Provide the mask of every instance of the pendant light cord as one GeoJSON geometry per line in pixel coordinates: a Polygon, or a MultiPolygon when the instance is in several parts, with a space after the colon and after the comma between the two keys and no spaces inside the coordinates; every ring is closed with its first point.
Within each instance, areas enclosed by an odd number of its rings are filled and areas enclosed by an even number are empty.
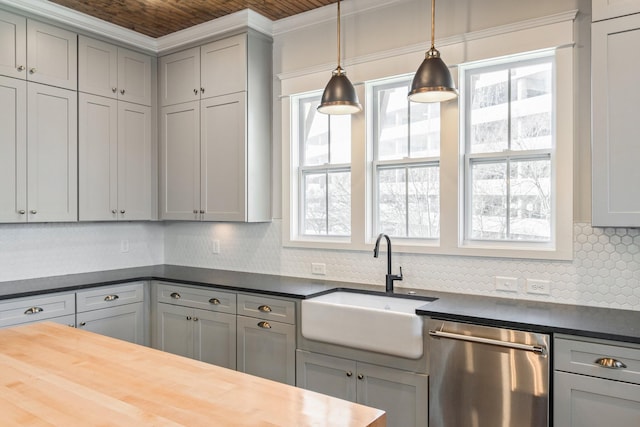
{"type": "Polygon", "coordinates": [[[340,33],[341,21],[340,17],[341,13],[340,4],[340,0],[338,0],[337,5],[337,65],[338,63],[337,69],[341,71],[340,58],[341,60],[340,43],[340,39],[341,35],[340,33]]]}
{"type": "Polygon", "coordinates": [[[435,47],[435,0],[432,0],[431,21],[431,49],[433,50],[435,47]]]}

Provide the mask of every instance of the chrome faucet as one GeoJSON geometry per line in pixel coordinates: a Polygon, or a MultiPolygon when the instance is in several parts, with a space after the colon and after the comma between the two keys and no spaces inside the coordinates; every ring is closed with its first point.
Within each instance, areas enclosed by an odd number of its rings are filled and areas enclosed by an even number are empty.
{"type": "Polygon", "coordinates": [[[379,253],[380,240],[384,237],[386,238],[387,246],[387,267],[386,282],[385,291],[388,293],[393,293],[394,283],[395,280],[403,281],[402,267],[400,267],[400,275],[392,275],[392,250],[391,241],[388,235],[381,233],[377,238],[374,249],[374,257],[377,258],[379,253]]]}

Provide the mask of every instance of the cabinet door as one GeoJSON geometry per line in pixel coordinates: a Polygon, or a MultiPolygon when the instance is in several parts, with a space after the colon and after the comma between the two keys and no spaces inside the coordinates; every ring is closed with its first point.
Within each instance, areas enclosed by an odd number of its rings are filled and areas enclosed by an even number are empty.
{"type": "Polygon", "coordinates": [[[263,320],[241,316],[237,316],[237,370],[243,372],[295,386],[295,326],[276,322],[268,322],[263,320]]]}
{"type": "Polygon", "coordinates": [[[187,357],[193,358],[193,333],[192,310],[188,308],[161,303],[157,305],[156,317],[157,321],[156,334],[157,332],[156,342],[159,349],[171,353],[187,357]]]}
{"type": "Polygon", "coordinates": [[[236,316],[230,314],[194,309],[193,313],[194,341],[194,358],[209,363],[231,369],[236,369],[236,316]]]}
{"type": "Polygon", "coordinates": [[[554,425],[565,427],[627,427],[640,425],[640,385],[621,382],[556,371],[554,375],[554,425]]]}
{"type": "Polygon", "coordinates": [[[627,15],[640,12],[640,2],[637,0],[592,0],[592,20],[595,21],[627,15]]]}
{"type": "Polygon", "coordinates": [[[151,104],[151,57],[143,54],[122,48],[118,48],[118,99],[125,101],[150,106],[151,104]]]}
{"type": "Polygon", "coordinates": [[[151,107],[125,102],[118,102],[117,175],[117,205],[119,219],[130,220],[151,220],[151,107]]]}
{"type": "Polygon", "coordinates": [[[77,315],[77,320],[78,328],[130,342],[138,344],[144,344],[144,311],[143,302],[128,304],[115,307],[79,313],[77,315]]]}
{"type": "Polygon", "coordinates": [[[234,94],[203,100],[201,107],[201,129],[202,146],[201,163],[202,173],[201,196],[201,204],[204,210],[203,219],[213,221],[246,221],[246,208],[246,92],[241,92],[234,94]]]}
{"type": "Polygon", "coordinates": [[[160,148],[160,189],[161,219],[168,220],[198,220],[200,216],[200,114],[199,101],[165,107],[161,111],[160,148]]]}
{"type": "Polygon", "coordinates": [[[118,100],[87,94],[79,93],[79,110],[78,114],[79,124],[79,219],[83,221],[105,221],[117,219],[117,189],[118,125],[118,100]]]}
{"type": "Polygon", "coordinates": [[[0,10],[0,74],[6,76],[24,79],[26,78],[26,18],[0,10]]]}
{"type": "Polygon", "coordinates": [[[387,426],[392,427],[428,427],[428,376],[395,369],[362,363],[358,363],[357,399],[358,403],[384,410],[387,414],[387,426]]]}
{"type": "Polygon", "coordinates": [[[28,19],[27,24],[27,79],[34,82],[50,85],[72,90],[77,90],[77,35],[69,31],[28,19]]]}
{"type": "Polygon", "coordinates": [[[33,222],[77,221],[77,92],[36,84],[28,83],[28,106],[27,177],[28,221],[33,222]]]}
{"type": "Polygon", "coordinates": [[[78,87],[79,91],[106,97],[117,98],[118,82],[118,50],[116,46],[86,37],[80,35],[78,43],[79,52],[78,61],[78,87]]]}
{"type": "Polygon", "coordinates": [[[592,51],[598,54],[592,56],[592,130],[592,165],[593,171],[592,222],[594,226],[640,226],[640,188],[637,184],[640,180],[640,145],[637,137],[640,133],[640,108],[635,100],[640,97],[640,87],[637,83],[637,74],[634,70],[640,67],[640,50],[634,48],[640,44],[640,14],[620,18],[592,24],[592,51]]]}
{"type": "Polygon", "coordinates": [[[298,387],[354,402],[356,401],[356,362],[351,360],[339,358],[301,350],[297,350],[296,355],[296,384],[298,387]]]}
{"type": "Polygon", "coordinates": [[[0,222],[26,222],[27,218],[26,211],[27,207],[26,192],[26,125],[26,85],[25,81],[0,76],[0,222]]]}
{"type": "Polygon", "coordinates": [[[160,92],[159,97],[161,106],[166,106],[200,99],[200,64],[201,60],[199,47],[189,49],[159,58],[159,84],[160,92]]]}
{"type": "Polygon", "coordinates": [[[247,90],[247,37],[246,33],[210,43],[201,47],[201,86],[203,90],[200,98],[208,98],[247,90]]]}

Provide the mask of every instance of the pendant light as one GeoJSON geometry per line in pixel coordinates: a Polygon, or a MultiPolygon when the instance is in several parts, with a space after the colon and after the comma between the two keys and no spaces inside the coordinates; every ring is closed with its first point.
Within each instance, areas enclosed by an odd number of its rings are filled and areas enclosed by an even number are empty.
{"type": "Polygon", "coordinates": [[[360,112],[363,108],[360,104],[354,87],[346,75],[346,72],[341,68],[340,61],[340,0],[337,1],[337,52],[338,64],[336,69],[332,72],[332,76],[324,90],[320,104],[317,109],[320,113],[336,115],[352,114],[360,112]]]}
{"type": "Polygon", "coordinates": [[[459,95],[450,72],[448,68],[440,57],[440,53],[435,47],[434,43],[435,33],[435,0],[432,0],[432,12],[431,16],[432,20],[431,31],[431,47],[426,53],[425,58],[415,74],[410,91],[408,96],[411,101],[418,102],[441,102],[453,99],[459,95]]]}

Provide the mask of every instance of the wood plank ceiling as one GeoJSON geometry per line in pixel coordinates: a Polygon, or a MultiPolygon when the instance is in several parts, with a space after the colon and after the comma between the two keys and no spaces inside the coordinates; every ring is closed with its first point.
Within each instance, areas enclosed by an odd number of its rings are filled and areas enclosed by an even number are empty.
{"type": "Polygon", "coordinates": [[[162,36],[248,8],[272,20],[277,20],[333,3],[338,0],[49,0],[49,1],[103,20],[155,38],[162,36]]]}

